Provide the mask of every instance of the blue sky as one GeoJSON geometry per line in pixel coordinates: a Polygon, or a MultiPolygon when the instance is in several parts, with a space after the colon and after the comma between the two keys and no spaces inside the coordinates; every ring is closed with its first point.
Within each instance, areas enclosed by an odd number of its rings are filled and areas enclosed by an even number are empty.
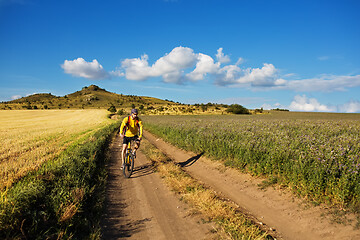
{"type": "Polygon", "coordinates": [[[79,90],[85,86],[95,84],[111,92],[154,97],[185,103],[204,103],[211,102],[231,104],[237,103],[249,108],[285,108],[295,111],[346,112],[360,112],[360,1],[354,0],[323,1],[255,0],[135,0],[101,1],[65,0],[61,1],[37,0],[0,0],[0,101],[6,101],[35,93],[51,93],[60,97],[79,90]]]}

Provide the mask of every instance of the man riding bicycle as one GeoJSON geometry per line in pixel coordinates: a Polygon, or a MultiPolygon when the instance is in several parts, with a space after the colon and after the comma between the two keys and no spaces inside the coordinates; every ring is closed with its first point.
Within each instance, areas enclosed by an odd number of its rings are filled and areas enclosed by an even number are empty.
{"type": "Polygon", "coordinates": [[[134,155],[136,154],[136,150],[139,148],[141,139],[142,139],[143,130],[143,126],[141,121],[139,117],[138,116],[138,110],[136,109],[132,109],[131,111],[131,115],[127,117],[124,118],[120,127],[120,136],[123,137],[122,159],[122,166],[124,166],[125,162],[125,158],[127,146],[130,141],[135,141],[135,148],[133,153],[134,155]]]}

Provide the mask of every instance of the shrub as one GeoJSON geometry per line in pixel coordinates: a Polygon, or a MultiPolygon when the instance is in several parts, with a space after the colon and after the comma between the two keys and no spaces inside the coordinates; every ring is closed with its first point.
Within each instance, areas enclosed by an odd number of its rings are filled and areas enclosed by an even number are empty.
{"type": "Polygon", "coordinates": [[[123,109],[119,109],[117,113],[117,115],[124,115],[125,114],[125,110],[123,109]]]}
{"type": "Polygon", "coordinates": [[[113,105],[111,105],[108,109],[108,111],[112,113],[113,114],[117,111],[115,106],[113,105]]]}
{"type": "Polygon", "coordinates": [[[237,104],[233,104],[229,106],[226,111],[230,113],[239,114],[249,114],[249,110],[242,106],[242,105],[237,104]]]}

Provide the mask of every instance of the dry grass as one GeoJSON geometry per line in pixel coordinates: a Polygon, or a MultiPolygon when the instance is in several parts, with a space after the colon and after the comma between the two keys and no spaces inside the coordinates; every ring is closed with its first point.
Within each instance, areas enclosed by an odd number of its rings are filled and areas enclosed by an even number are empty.
{"type": "Polygon", "coordinates": [[[224,200],[216,194],[213,190],[206,188],[182,170],[181,167],[171,161],[157,149],[148,142],[149,141],[143,140],[142,150],[154,163],[157,170],[172,190],[179,194],[182,200],[189,204],[194,212],[200,213],[206,218],[206,221],[215,221],[219,226],[218,231],[231,239],[247,239],[251,240],[258,239],[271,239],[272,237],[262,230],[244,215],[237,211],[230,202],[224,200]]]}
{"type": "Polygon", "coordinates": [[[102,110],[16,110],[12,111],[0,111],[0,189],[11,186],[13,182],[27,174],[28,172],[36,169],[44,162],[60,154],[69,144],[80,139],[103,126],[112,122],[111,120],[106,117],[108,111],[102,110]]]}

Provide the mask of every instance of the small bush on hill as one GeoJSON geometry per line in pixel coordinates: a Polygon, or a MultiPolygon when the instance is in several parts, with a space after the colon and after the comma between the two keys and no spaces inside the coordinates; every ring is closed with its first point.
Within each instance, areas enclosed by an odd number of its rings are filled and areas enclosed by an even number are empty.
{"type": "Polygon", "coordinates": [[[117,115],[124,115],[126,113],[124,109],[120,109],[117,111],[117,115]]]}
{"type": "Polygon", "coordinates": [[[112,113],[113,114],[117,111],[115,106],[113,105],[111,105],[108,109],[108,111],[112,113]]]}

